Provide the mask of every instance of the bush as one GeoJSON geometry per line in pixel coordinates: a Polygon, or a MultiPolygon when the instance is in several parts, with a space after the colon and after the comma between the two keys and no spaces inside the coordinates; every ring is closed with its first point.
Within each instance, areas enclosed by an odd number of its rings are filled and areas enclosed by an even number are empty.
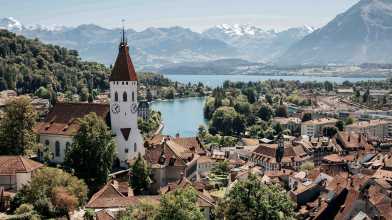
{"type": "Polygon", "coordinates": [[[19,215],[29,213],[33,211],[33,205],[26,203],[25,203],[21,205],[15,210],[15,214],[19,215]]]}

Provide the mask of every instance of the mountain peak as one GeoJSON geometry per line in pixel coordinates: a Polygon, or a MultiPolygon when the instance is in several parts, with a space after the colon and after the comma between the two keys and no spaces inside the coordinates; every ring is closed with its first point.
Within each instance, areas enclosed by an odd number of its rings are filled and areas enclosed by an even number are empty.
{"type": "Polygon", "coordinates": [[[12,17],[7,17],[9,18],[4,18],[0,19],[0,28],[8,30],[20,30],[24,27],[23,26],[19,21],[12,17]]]}

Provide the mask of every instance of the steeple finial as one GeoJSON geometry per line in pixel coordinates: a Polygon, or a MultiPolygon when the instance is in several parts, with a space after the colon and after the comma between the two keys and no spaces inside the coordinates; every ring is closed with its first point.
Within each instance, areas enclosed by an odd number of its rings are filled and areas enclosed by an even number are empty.
{"type": "Polygon", "coordinates": [[[125,20],[124,19],[120,20],[122,21],[122,35],[121,44],[125,45],[126,44],[125,29],[124,24],[125,20]]]}

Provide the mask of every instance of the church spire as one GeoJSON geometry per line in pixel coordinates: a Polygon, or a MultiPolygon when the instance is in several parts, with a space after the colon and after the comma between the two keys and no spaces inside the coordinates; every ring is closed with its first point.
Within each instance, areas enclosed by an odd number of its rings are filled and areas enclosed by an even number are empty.
{"type": "Polygon", "coordinates": [[[125,35],[125,33],[124,20],[122,20],[123,24],[123,28],[122,32],[121,41],[119,47],[119,52],[110,77],[109,76],[109,81],[137,81],[137,75],[135,70],[131,59],[129,53],[129,49],[125,35]]]}
{"type": "Polygon", "coordinates": [[[123,18],[122,21],[122,37],[120,45],[126,45],[127,43],[127,41],[125,35],[125,29],[124,24],[125,20],[123,18]]]}

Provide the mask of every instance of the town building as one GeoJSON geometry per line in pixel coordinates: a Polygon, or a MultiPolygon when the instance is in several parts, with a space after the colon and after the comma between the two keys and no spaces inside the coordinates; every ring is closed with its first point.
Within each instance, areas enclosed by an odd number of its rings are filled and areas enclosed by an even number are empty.
{"type": "Polygon", "coordinates": [[[138,117],[144,120],[145,121],[147,121],[148,120],[150,116],[150,112],[149,103],[146,101],[141,101],[140,103],[139,101],[138,112],[138,117]]]}
{"type": "Polygon", "coordinates": [[[272,170],[278,170],[281,168],[288,168],[296,170],[306,161],[311,161],[311,156],[307,153],[302,145],[294,145],[293,142],[285,142],[279,143],[279,140],[278,143],[268,144],[260,144],[252,153],[250,160],[256,164],[260,165],[262,167],[267,171],[272,170]],[[280,160],[279,162],[279,152],[280,148],[283,151],[280,160]]]}
{"type": "Polygon", "coordinates": [[[16,191],[21,189],[24,185],[28,184],[31,180],[31,178],[36,170],[44,166],[44,165],[40,163],[24,157],[22,156],[0,156],[0,187],[8,191],[16,191]]]}
{"type": "Polygon", "coordinates": [[[320,119],[315,119],[304,122],[301,125],[301,135],[306,135],[310,137],[319,137],[324,136],[323,132],[324,128],[329,127],[334,127],[338,121],[337,119],[333,118],[318,118],[320,119]]]}
{"type": "Polygon", "coordinates": [[[272,120],[272,125],[275,126],[277,125],[275,124],[279,124],[281,125],[283,130],[290,130],[292,135],[299,134],[300,134],[301,130],[301,120],[300,118],[292,117],[284,118],[286,117],[274,117],[272,120]]]}
{"type": "Polygon", "coordinates": [[[173,138],[169,137],[164,137],[162,141],[159,141],[154,143],[150,143],[146,149],[145,160],[150,164],[152,171],[152,175],[153,183],[151,186],[151,191],[156,192],[162,187],[166,186],[168,183],[177,181],[184,177],[192,181],[196,180],[198,175],[198,161],[199,155],[196,151],[197,149],[193,147],[189,148],[185,145],[178,144],[173,138]]]}
{"type": "Polygon", "coordinates": [[[392,134],[392,121],[380,120],[372,120],[368,121],[362,121],[356,122],[350,125],[346,126],[346,131],[360,134],[364,134],[369,137],[381,138],[390,137],[392,134]]]}
{"type": "Polygon", "coordinates": [[[66,149],[70,147],[73,142],[73,138],[79,131],[80,127],[78,119],[92,112],[108,123],[109,119],[109,105],[105,104],[81,103],[57,103],[50,111],[43,121],[37,123],[35,130],[38,135],[39,133],[39,141],[44,147],[44,151],[48,150],[52,153],[51,160],[55,163],[64,163],[66,149]]]}

